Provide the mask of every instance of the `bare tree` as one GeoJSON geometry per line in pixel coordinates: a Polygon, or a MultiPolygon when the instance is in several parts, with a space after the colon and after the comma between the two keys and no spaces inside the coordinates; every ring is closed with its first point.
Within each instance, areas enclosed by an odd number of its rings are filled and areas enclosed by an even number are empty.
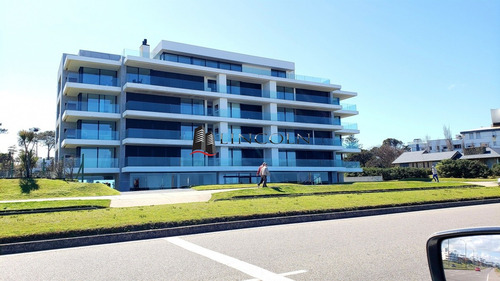
{"type": "Polygon", "coordinates": [[[453,147],[452,136],[451,131],[449,126],[443,125],[443,132],[447,146],[447,150],[449,151],[453,151],[453,147]]]}
{"type": "Polygon", "coordinates": [[[37,136],[38,141],[42,143],[43,145],[47,147],[47,159],[51,158],[50,157],[50,151],[54,148],[55,144],[55,132],[53,131],[43,131],[45,132],[38,133],[37,136]]]}
{"type": "Polygon", "coordinates": [[[431,139],[429,135],[426,135],[425,138],[425,151],[430,152],[431,149],[430,144],[430,139],[431,139]]]}

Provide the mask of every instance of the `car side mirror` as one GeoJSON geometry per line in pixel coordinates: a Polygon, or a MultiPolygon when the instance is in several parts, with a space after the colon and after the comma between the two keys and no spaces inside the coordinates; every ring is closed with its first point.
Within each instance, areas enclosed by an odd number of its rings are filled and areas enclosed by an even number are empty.
{"type": "Polygon", "coordinates": [[[446,231],[437,233],[431,236],[427,242],[427,254],[430,273],[433,281],[456,280],[500,280],[500,227],[487,227],[483,228],[476,228],[446,231]]]}

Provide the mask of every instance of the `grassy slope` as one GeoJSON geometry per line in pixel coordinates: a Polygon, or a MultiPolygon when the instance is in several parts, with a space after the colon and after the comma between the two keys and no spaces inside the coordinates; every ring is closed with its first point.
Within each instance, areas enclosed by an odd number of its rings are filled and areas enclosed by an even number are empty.
{"type": "Polygon", "coordinates": [[[441,182],[437,183],[417,181],[391,181],[387,182],[371,182],[347,184],[323,185],[309,185],[287,184],[269,184],[269,188],[255,188],[255,186],[251,189],[244,189],[213,194],[211,200],[217,200],[235,198],[239,196],[259,196],[263,195],[267,196],[271,195],[294,194],[306,194],[332,192],[349,192],[377,190],[405,189],[410,188],[423,188],[446,187],[464,186],[464,184],[460,182],[441,182]]]}
{"type": "Polygon", "coordinates": [[[492,188],[483,187],[479,188],[461,188],[375,193],[291,197],[283,198],[268,198],[249,200],[241,200],[154,206],[68,212],[48,214],[16,215],[0,217],[0,241],[5,241],[9,237],[22,237],[50,233],[61,233],[73,231],[85,232],[94,230],[107,233],[106,229],[125,230],[129,226],[145,225],[144,228],[150,228],[155,224],[159,226],[182,224],[196,224],[211,219],[224,219],[251,217],[266,215],[306,212],[318,212],[355,209],[362,207],[391,206],[414,204],[426,202],[449,201],[466,199],[491,198],[500,197],[500,189],[496,187],[492,188]]]}
{"type": "Polygon", "coordinates": [[[97,183],[93,184],[74,182],[68,182],[61,180],[39,179],[33,179],[29,180],[21,179],[0,179],[0,200],[16,200],[40,198],[73,197],[97,196],[112,195],[118,195],[119,192],[103,184],[97,183]]]}
{"type": "Polygon", "coordinates": [[[34,210],[39,209],[52,209],[57,208],[80,207],[96,207],[107,208],[110,206],[111,200],[60,200],[56,201],[46,201],[26,202],[4,203],[0,203],[0,213],[4,211],[34,210]]]}

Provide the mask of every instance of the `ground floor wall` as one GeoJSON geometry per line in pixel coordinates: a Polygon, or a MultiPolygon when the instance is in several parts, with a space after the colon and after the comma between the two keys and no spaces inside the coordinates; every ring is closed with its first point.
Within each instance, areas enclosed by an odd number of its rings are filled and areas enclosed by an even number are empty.
{"type": "MultiPolygon", "coordinates": [[[[199,185],[222,184],[253,183],[257,184],[261,178],[255,172],[186,172],[172,173],[144,172],[138,173],[124,173],[120,174],[119,191],[159,189],[182,188],[187,188],[199,185]]],[[[310,172],[289,171],[285,172],[272,172],[267,182],[281,182],[309,184],[326,184],[343,182],[343,173],[333,172],[310,172]]]]}

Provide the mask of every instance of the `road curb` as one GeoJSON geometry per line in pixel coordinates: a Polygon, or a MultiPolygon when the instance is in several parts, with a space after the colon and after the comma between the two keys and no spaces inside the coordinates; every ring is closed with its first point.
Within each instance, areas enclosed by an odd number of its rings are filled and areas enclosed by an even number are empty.
{"type": "Polygon", "coordinates": [[[49,250],[56,249],[103,244],[176,236],[247,228],[268,226],[286,224],[318,221],[370,216],[408,212],[446,208],[467,206],[500,203],[500,199],[487,199],[483,200],[476,200],[428,204],[358,210],[325,213],[287,216],[222,222],[196,225],[147,230],[108,234],[75,237],[12,243],[0,244],[0,255],[4,255],[28,252],[49,250]]]}

